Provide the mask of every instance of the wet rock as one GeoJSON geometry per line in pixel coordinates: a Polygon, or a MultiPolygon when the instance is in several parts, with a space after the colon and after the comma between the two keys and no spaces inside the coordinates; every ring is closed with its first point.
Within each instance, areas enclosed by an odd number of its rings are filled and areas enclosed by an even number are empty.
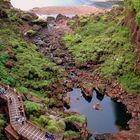
{"type": "Polygon", "coordinates": [[[57,97],[58,100],[63,100],[63,95],[61,94],[60,93],[57,97]]]}
{"type": "Polygon", "coordinates": [[[73,85],[72,81],[70,80],[65,80],[63,85],[66,87],[68,88],[66,89],[72,89],[73,85]]]}
{"type": "Polygon", "coordinates": [[[95,103],[97,104],[93,105],[93,109],[97,110],[101,110],[101,106],[100,103],[95,103]]]}
{"type": "Polygon", "coordinates": [[[41,47],[45,47],[46,45],[46,43],[40,39],[35,39],[34,41],[37,46],[41,47]]]}
{"type": "Polygon", "coordinates": [[[104,84],[98,84],[96,88],[97,91],[102,94],[105,94],[106,89],[106,85],[104,84]]]}
{"type": "Polygon", "coordinates": [[[104,134],[97,134],[94,136],[95,140],[112,140],[110,138],[110,134],[108,133],[104,134]]]}
{"type": "Polygon", "coordinates": [[[83,92],[86,96],[91,97],[93,96],[93,85],[90,83],[85,82],[83,83],[82,84],[82,94],[83,92]]]}
{"type": "Polygon", "coordinates": [[[80,122],[74,121],[68,121],[64,122],[66,123],[66,130],[71,130],[77,132],[81,133],[80,134],[80,137],[74,140],[81,140],[79,139],[83,140],[81,139],[85,140],[89,137],[89,133],[87,129],[86,128],[86,124],[81,124],[80,122]]]}
{"type": "Polygon", "coordinates": [[[45,27],[48,25],[47,21],[41,19],[38,19],[34,20],[30,23],[34,25],[35,24],[40,26],[45,27]]]}
{"type": "Polygon", "coordinates": [[[60,14],[58,14],[56,18],[56,22],[60,22],[58,21],[69,19],[69,18],[64,15],[60,14]]]}
{"type": "Polygon", "coordinates": [[[37,25],[33,25],[32,30],[37,31],[41,30],[43,28],[41,26],[37,25]]]}
{"type": "Polygon", "coordinates": [[[66,105],[69,109],[70,105],[70,94],[68,92],[63,98],[64,105],[66,105]]]}
{"type": "Polygon", "coordinates": [[[25,12],[27,13],[22,13],[21,16],[22,19],[26,21],[30,21],[29,22],[33,20],[35,20],[39,17],[35,14],[30,12],[25,12]]]}
{"type": "Polygon", "coordinates": [[[129,131],[122,131],[111,135],[109,140],[139,140],[140,138],[139,134],[137,135],[136,136],[133,132],[129,131]]]}
{"type": "Polygon", "coordinates": [[[55,18],[50,16],[51,17],[47,17],[47,21],[50,25],[50,23],[54,23],[55,22],[55,18]]]}
{"type": "Polygon", "coordinates": [[[62,101],[57,101],[57,104],[56,102],[55,107],[59,108],[64,107],[64,105],[62,101]]]}

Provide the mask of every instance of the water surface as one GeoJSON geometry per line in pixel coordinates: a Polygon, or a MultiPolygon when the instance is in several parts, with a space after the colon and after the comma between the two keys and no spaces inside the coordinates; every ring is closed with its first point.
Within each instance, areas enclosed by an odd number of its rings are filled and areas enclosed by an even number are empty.
{"type": "Polygon", "coordinates": [[[80,113],[86,116],[87,118],[88,127],[91,132],[96,134],[111,133],[119,131],[127,128],[127,121],[129,120],[128,115],[127,113],[126,115],[126,111],[123,105],[112,100],[108,97],[101,94],[95,91],[93,93],[93,98],[88,98],[84,96],[81,96],[81,89],[79,88],[74,88],[72,92],[70,93],[71,101],[71,109],[70,107],[69,111],[75,111],[80,113]],[[101,110],[97,110],[93,109],[93,105],[97,104],[95,103],[100,103],[101,107],[101,110]]]}

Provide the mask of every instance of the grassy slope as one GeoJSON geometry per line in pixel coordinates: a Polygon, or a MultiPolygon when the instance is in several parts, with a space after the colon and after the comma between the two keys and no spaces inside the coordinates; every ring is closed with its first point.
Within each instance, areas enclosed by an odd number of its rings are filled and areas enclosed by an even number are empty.
{"type": "Polygon", "coordinates": [[[74,28],[75,32],[74,34],[70,34],[66,33],[65,37],[63,39],[66,44],[68,48],[73,54],[78,62],[84,63],[90,61],[96,61],[97,63],[97,70],[101,72],[104,77],[108,78],[112,78],[116,79],[121,82],[121,83],[124,87],[124,88],[130,92],[139,93],[140,91],[140,76],[135,74],[134,69],[134,63],[135,57],[134,50],[135,46],[131,43],[130,39],[130,35],[128,29],[120,25],[122,19],[123,19],[124,15],[123,11],[121,12],[116,10],[116,11],[106,14],[102,15],[92,16],[88,18],[86,17],[82,17],[78,20],[72,20],[70,23],[73,28],[74,28]]]}
{"type": "MultiPolygon", "coordinates": [[[[3,83],[7,85],[14,87],[20,91],[20,93],[27,94],[31,92],[40,98],[46,99],[46,103],[51,101],[48,101],[47,95],[50,90],[53,83],[58,80],[62,73],[59,67],[58,67],[47,58],[39,53],[36,46],[35,45],[28,42],[22,37],[20,33],[20,29],[24,23],[26,21],[23,21],[20,17],[20,13],[13,10],[3,8],[3,10],[7,12],[8,16],[8,18],[4,19],[0,19],[0,73],[0,83],[3,83]],[[6,67],[7,63],[12,64],[11,68],[6,67]]],[[[45,115],[45,111],[42,105],[32,102],[26,101],[25,104],[28,114],[36,117],[40,117],[40,115],[45,115]]],[[[0,117],[0,126],[3,127],[3,123],[0,117]]],[[[3,136],[0,136],[1,140],[3,136]]]]}
{"type": "MultiPolygon", "coordinates": [[[[40,54],[37,48],[34,44],[30,43],[23,38],[20,32],[20,29],[25,22],[21,17],[24,13],[17,12],[17,11],[5,8],[4,2],[0,0],[0,7],[8,14],[8,18],[4,19],[0,19],[0,76],[0,83],[6,84],[11,86],[17,89],[22,93],[26,95],[30,92],[40,98],[45,100],[44,104],[49,105],[54,103],[53,99],[46,96],[50,91],[51,87],[54,82],[59,80],[59,79],[63,74],[60,68],[50,61],[47,57],[40,54]],[[11,69],[7,67],[7,63],[12,65],[11,69]]],[[[46,110],[42,104],[37,103],[29,101],[25,101],[25,106],[27,113],[27,115],[32,122],[41,127],[53,133],[64,133],[65,137],[78,137],[79,133],[69,130],[65,131],[66,126],[65,121],[69,120],[73,121],[77,121],[81,123],[85,123],[85,116],[74,115],[58,120],[53,119],[50,117],[46,117],[46,110]]],[[[0,114],[0,134],[3,130],[6,122],[4,121],[2,116],[0,114]]],[[[1,133],[0,138],[2,140],[4,136],[1,133]]],[[[59,113],[64,114],[61,112],[57,112],[59,113]]],[[[29,15],[25,14],[27,16],[31,16],[29,15]]]]}
{"type": "Polygon", "coordinates": [[[135,9],[136,13],[136,15],[137,19],[136,19],[139,25],[140,23],[140,1],[138,0],[123,0],[126,2],[127,8],[128,6],[130,10],[135,9]]]}

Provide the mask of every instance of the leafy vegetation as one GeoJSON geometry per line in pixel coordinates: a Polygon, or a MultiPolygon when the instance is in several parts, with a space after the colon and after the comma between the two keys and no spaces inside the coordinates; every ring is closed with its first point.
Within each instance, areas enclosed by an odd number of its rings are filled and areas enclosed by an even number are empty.
{"type": "Polygon", "coordinates": [[[0,115],[0,138],[1,140],[5,140],[4,131],[3,131],[6,124],[6,122],[5,118],[1,113],[0,115]]]}
{"type": "Polygon", "coordinates": [[[66,33],[63,39],[64,43],[65,43],[67,48],[71,51],[74,56],[76,61],[80,63],[86,63],[91,61],[96,63],[97,65],[97,71],[100,71],[104,77],[109,78],[114,78],[120,81],[121,83],[128,91],[138,93],[140,92],[140,76],[135,73],[134,70],[135,53],[134,52],[134,45],[131,44],[130,34],[128,29],[127,28],[120,25],[120,23],[124,16],[123,15],[123,11],[115,10],[117,11],[111,11],[110,13],[97,15],[93,15],[87,18],[88,22],[85,19],[87,17],[84,17],[84,24],[83,23],[83,18],[81,18],[75,20],[70,21],[70,26],[74,29],[75,33],[66,33]],[[116,12],[120,16],[115,16],[116,12]],[[81,19],[82,19],[82,25],[81,23],[81,19]]]}
{"type": "Polygon", "coordinates": [[[76,116],[78,115],[74,115],[70,116],[66,117],[65,116],[64,121],[76,121],[82,123],[82,124],[85,123],[86,120],[84,116],[78,116],[80,115],[76,116]]]}
{"type": "Polygon", "coordinates": [[[31,91],[38,94],[39,93],[41,97],[47,96],[47,92],[46,94],[45,92],[50,90],[51,86],[58,78],[56,74],[61,75],[61,70],[53,63],[46,57],[45,57],[39,53],[36,46],[30,43],[23,39],[19,32],[20,28],[21,25],[13,21],[12,23],[10,22],[8,17],[7,21],[1,21],[0,32],[0,82],[1,82],[8,85],[16,87],[19,90],[25,94],[28,94],[29,91],[31,91]],[[12,61],[12,66],[10,65],[12,67],[6,67],[6,63],[11,64],[12,61]]]}
{"type": "Polygon", "coordinates": [[[58,120],[52,119],[44,115],[40,115],[39,117],[31,115],[30,117],[34,123],[38,126],[48,130],[49,132],[54,133],[63,133],[65,130],[66,125],[64,121],[62,120],[58,120]]]}
{"type": "Polygon", "coordinates": [[[138,0],[130,0],[132,1],[128,0],[125,0],[125,1],[127,5],[131,10],[135,9],[136,13],[137,21],[140,25],[140,1],[138,0]]]}
{"type": "Polygon", "coordinates": [[[46,113],[44,111],[46,110],[43,109],[43,105],[41,104],[29,101],[25,101],[25,104],[26,110],[28,114],[28,115],[41,116],[39,115],[46,113]]]}
{"type": "Polygon", "coordinates": [[[69,130],[70,131],[66,131],[64,134],[64,137],[67,138],[76,138],[80,136],[81,135],[77,132],[69,130]]]}

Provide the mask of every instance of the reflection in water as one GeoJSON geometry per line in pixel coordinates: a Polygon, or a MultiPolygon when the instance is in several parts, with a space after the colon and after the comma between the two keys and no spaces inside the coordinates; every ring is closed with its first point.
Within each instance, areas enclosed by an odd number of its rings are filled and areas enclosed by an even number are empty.
{"type": "Polygon", "coordinates": [[[125,107],[122,103],[118,103],[116,102],[112,104],[114,107],[115,108],[114,111],[116,118],[116,123],[115,121],[116,125],[121,129],[119,130],[128,129],[129,129],[127,122],[131,119],[131,115],[129,114],[128,113],[126,117],[126,111],[127,111],[125,107]]]}
{"type": "Polygon", "coordinates": [[[71,108],[68,110],[66,111],[76,111],[86,116],[87,118],[88,127],[91,132],[100,134],[103,133],[110,133],[119,131],[127,127],[126,126],[126,125],[129,118],[124,109],[124,106],[120,105],[120,103],[117,103],[109,98],[109,97],[103,95],[95,91],[94,90],[93,97],[94,98],[89,99],[84,96],[81,97],[81,89],[79,88],[74,88],[72,92],[71,93],[71,108]],[[98,104],[96,103],[100,103],[102,110],[97,110],[93,109],[93,105],[98,104]],[[76,99],[78,98],[79,100],[76,99]]]}
{"type": "Polygon", "coordinates": [[[84,92],[82,92],[82,95],[86,101],[90,103],[92,99],[92,97],[89,97],[84,94],[84,92]]]}
{"type": "Polygon", "coordinates": [[[104,95],[99,92],[96,90],[95,89],[96,97],[97,99],[101,101],[104,99],[104,95]]]}

